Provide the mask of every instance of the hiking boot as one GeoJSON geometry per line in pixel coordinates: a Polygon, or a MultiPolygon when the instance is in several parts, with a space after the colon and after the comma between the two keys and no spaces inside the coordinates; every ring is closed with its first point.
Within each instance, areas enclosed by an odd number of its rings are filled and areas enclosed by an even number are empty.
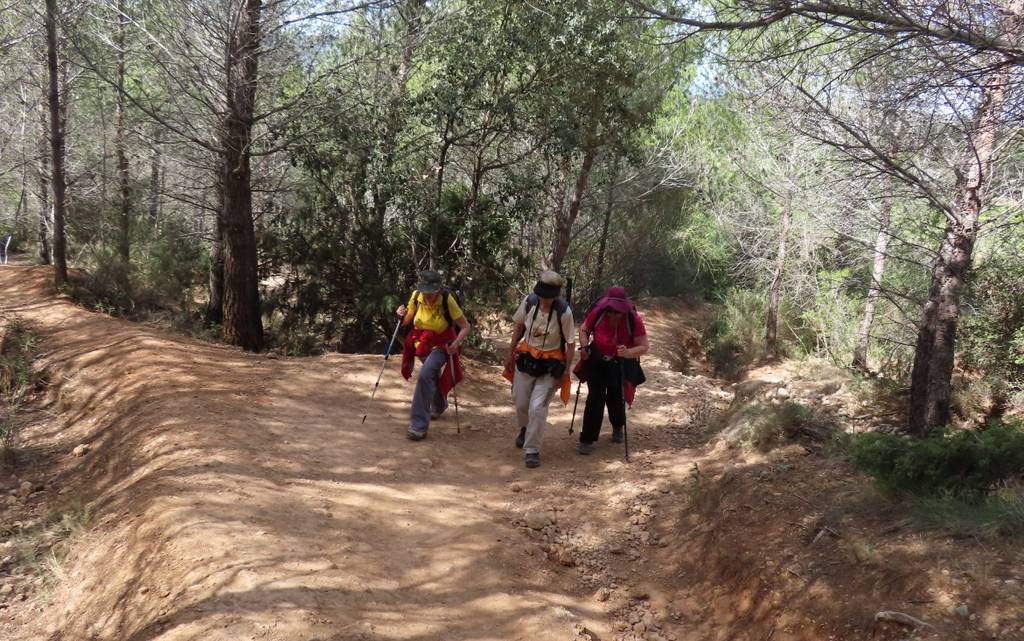
{"type": "Polygon", "coordinates": [[[438,412],[434,411],[430,415],[431,420],[435,420],[439,419],[443,412],[438,412]]]}
{"type": "Polygon", "coordinates": [[[410,427],[407,432],[407,437],[411,440],[416,441],[423,440],[427,435],[427,431],[425,430],[422,431],[416,430],[410,427]]]}
{"type": "Polygon", "coordinates": [[[578,454],[583,455],[588,455],[592,453],[594,449],[593,443],[578,442],[577,449],[578,454]]]}
{"type": "Polygon", "coordinates": [[[616,443],[622,443],[624,440],[623,427],[613,427],[611,438],[611,442],[616,443]]]}
{"type": "Polygon", "coordinates": [[[540,466],[540,457],[539,453],[527,453],[525,456],[525,466],[528,468],[536,468],[540,466]]]}
{"type": "Polygon", "coordinates": [[[526,427],[522,427],[515,441],[515,446],[520,449],[524,448],[526,433],[526,427]]]}

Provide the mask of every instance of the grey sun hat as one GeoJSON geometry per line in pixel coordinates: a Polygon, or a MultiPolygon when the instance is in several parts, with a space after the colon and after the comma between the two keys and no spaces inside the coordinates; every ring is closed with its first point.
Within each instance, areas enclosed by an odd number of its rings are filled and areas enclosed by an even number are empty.
{"type": "Polygon", "coordinates": [[[423,270],[418,273],[419,281],[416,288],[420,293],[429,294],[440,292],[443,287],[443,282],[441,274],[435,271],[427,270],[423,270]]]}

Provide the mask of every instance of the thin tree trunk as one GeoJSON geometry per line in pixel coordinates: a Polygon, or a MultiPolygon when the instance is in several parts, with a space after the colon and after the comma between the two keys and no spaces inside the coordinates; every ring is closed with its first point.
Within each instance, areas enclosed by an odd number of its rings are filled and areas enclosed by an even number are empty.
{"type": "Polygon", "coordinates": [[[443,192],[444,177],[448,154],[452,144],[448,137],[451,128],[453,117],[451,117],[446,126],[439,156],[435,191],[434,206],[432,214],[431,228],[429,242],[429,252],[428,261],[430,270],[438,270],[438,239],[441,214],[441,200],[443,192]]]}
{"type": "Polygon", "coordinates": [[[555,237],[551,253],[550,265],[552,270],[559,271],[568,251],[571,241],[571,232],[581,209],[584,196],[597,151],[597,144],[589,144],[585,150],[580,170],[575,182],[572,198],[566,213],[556,219],[555,237]]]}
{"type": "Polygon", "coordinates": [[[468,216],[475,212],[478,205],[484,176],[483,157],[484,149],[480,148],[475,155],[473,168],[471,178],[470,195],[466,207],[466,212],[468,216]]]}
{"type": "Polygon", "coordinates": [[[892,200],[887,198],[883,204],[879,227],[874,248],[871,282],[869,286],[862,319],[858,331],[857,340],[852,363],[853,368],[863,371],[869,371],[868,355],[870,344],[870,334],[873,323],[877,301],[880,295],[884,274],[889,236],[889,232],[892,209],[892,200]]]}
{"type": "Polygon", "coordinates": [[[613,162],[611,180],[609,184],[607,198],[602,225],[598,251],[596,273],[594,281],[594,286],[597,291],[591,292],[596,295],[602,288],[602,283],[604,275],[604,269],[606,246],[615,199],[615,192],[618,180],[620,159],[618,155],[616,155],[613,162]]]}
{"type": "Polygon", "coordinates": [[[16,237],[20,235],[21,229],[21,221],[22,213],[24,209],[27,195],[26,177],[23,173],[21,187],[14,215],[13,234],[16,237]]]}
{"type": "Polygon", "coordinates": [[[56,0],[46,0],[46,17],[45,21],[47,48],[49,92],[50,137],[53,169],[51,181],[53,190],[53,259],[55,267],[55,285],[59,290],[67,284],[66,244],[64,226],[65,218],[66,182],[64,160],[64,134],[59,90],[56,21],[56,0]]]}
{"type": "Polygon", "coordinates": [[[23,226],[22,219],[23,213],[27,209],[28,185],[28,169],[29,165],[25,147],[27,139],[25,133],[28,120],[27,106],[28,102],[24,93],[23,86],[20,90],[20,98],[22,105],[22,110],[20,128],[21,176],[21,185],[19,198],[14,217],[14,235],[20,242],[27,238],[27,233],[23,226]]]}
{"type": "MultiPolygon", "coordinates": [[[[1011,65],[1005,60],[985,77],[973,127],[968,138],[958,184],[959,195],[957,209],[953,218],[948,220],[939,254],[934,267],[929,295],[919,329],[911,380],[909,430],[920,435],[949,423],[956,334],[960,310],[960,298],[972,264],[972,256],[983,199],[983,190],[990,171],[1002,112],[1007,96],[1011,65]]],[[[1014,38],[1020,35],[1024,0],[1014,0],[1009,8],[1007,33],[1014,38]]]]}
{"type": "Polygon", "coordinates": [[[49,160],[50,156],[49,143],[49,130],[47,102],[44,95],[44,100],[40,102],[40,126],[38,175],[39,179],[39,197],[40,205],[38,227],[38,241],[39,257],[41,265],[50,265],[52,261],[50,238],[51,220],[49,171],[49,160]]]}
{"type": "Polygon", "coordinates": [[[107,117],[108,110],[103,96],[101,93],[99,108],[100,127],[102,144],[100,172],[100,202],[105,213],[110,206],[110,202],[108,196],[109,189],[108,188],[109,179],[108,162],[109,157],[107,133],[108,132],[107,117]]]}
{"type": "Polygon", "coordinates": [[[390,173],[393,164],[397,138],[404,124],[403,113],[407,92],[407,83],[411,73],[414,54],[419,41],[426,0],[408,0],[405,4],[407,14],[403,13],[405,28],[402,41],[402,51],[396,73],[392,80],[391,95],[389,101],[388,112],[384,120],[384,130],[381,141],[382,167],[373,185],[373,203],[375,219],[378,227],[382,226],[388,205],[394,194],[390,173]]]}
{"type": "Polygon", "coordinates": [[[118,0],[118,26],[116,39],[117,55],[117,92],[116,113],[117,117],[115,143],[120,189],[118,251],[124,270],[122,274],[126,281],[122,285],[127,286],[127,277],[130,261],[131,202],[129,164],[126,145],[126,101],[124,89],[125,71],[125,43],[126,17],[124,0],[118,0]]]}
{"type": "MultiPolygon", "coordinates": [[[[210,252],[209,286],[208,291],[208,302],[206,312],[206,322],[211,325],[223,323],[224,317],[223,309],[224,291],[224,232],[221,217],[224,208],[223,189],[218,186],[217,191],[218,204],[217,211],[214,217],[214,239],[210,252]]],[[[223,179],[218,176],[218,183],[223,179]]]]}
{"type": "Polygon", "coordinates": [[[781,227],[773,277],[769,287],[765,337],[766,355],[770,358],[777,358],[780,352],[779,347],[778,332],[782,286],[784,281],[788,242],[789,229],[791,224],[791,205],[788,201],[782,210],[781,227]]]}
{"type": "Polygon", "coordinates": [[[223,195],[224,270],[223,329],[224,341],[251,351],[262,349],[264,338],[261,318],[258,273],[258,259],[252,206],[250,149],[258,74],[258,53],[260,41],[261,0],[246,0],[235,31],[229,41],[227,89],[227,116],[222,125],[222,142],[225,165],[220,185],[223,195]]]}
{"type": "Polygon", "coordinates": [[[163,127],[156,125],[153,135],[153,143],[150,173],[150,190],[148,208],[148,217],[151,226],[156,227],[159,219],[159,215],[161,188],[162,150],[163,136],[164,132],[163,127]]]}

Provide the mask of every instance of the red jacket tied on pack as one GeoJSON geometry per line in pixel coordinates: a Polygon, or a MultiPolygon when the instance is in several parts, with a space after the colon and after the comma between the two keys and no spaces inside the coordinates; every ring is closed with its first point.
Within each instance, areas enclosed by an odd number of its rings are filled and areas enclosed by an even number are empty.
{"type": "MultiPolygon", "coordinates": [[[[416,358],[425,359],[435,349],[439,348],[443,349],[457,337],[453,326],[449,326],[445,331],[439,333],[425,329],[411,329],[404,343],[401,370],[403,376],[407,381],[411,378],[416,358]]],[[[446,363],[439,377],[438,388],[445,397],[456,384],[462,381],[464,374],[460,356],[457,352],[446,363]]]]}

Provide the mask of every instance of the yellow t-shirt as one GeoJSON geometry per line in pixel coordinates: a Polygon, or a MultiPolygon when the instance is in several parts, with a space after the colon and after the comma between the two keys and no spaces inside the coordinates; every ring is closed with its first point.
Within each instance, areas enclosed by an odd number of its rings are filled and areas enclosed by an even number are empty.
{"type": "MultiPolygon", "coordinates": [[[[414,328],[428,330],[438,333],[444,332],[449,326],[441,307],[441,302],[443,298],[443,293],[439,293],[433,306],[429,305],[421,293],[414,292],[410,298],[407,307],[407,321],[409,314],[413,314],[412,320],[414,328]]],[[[448,293],[448,302],[449,314],[454,321],[463,317],[463,312],[455,299],[454,294],[448,293]]]]}

